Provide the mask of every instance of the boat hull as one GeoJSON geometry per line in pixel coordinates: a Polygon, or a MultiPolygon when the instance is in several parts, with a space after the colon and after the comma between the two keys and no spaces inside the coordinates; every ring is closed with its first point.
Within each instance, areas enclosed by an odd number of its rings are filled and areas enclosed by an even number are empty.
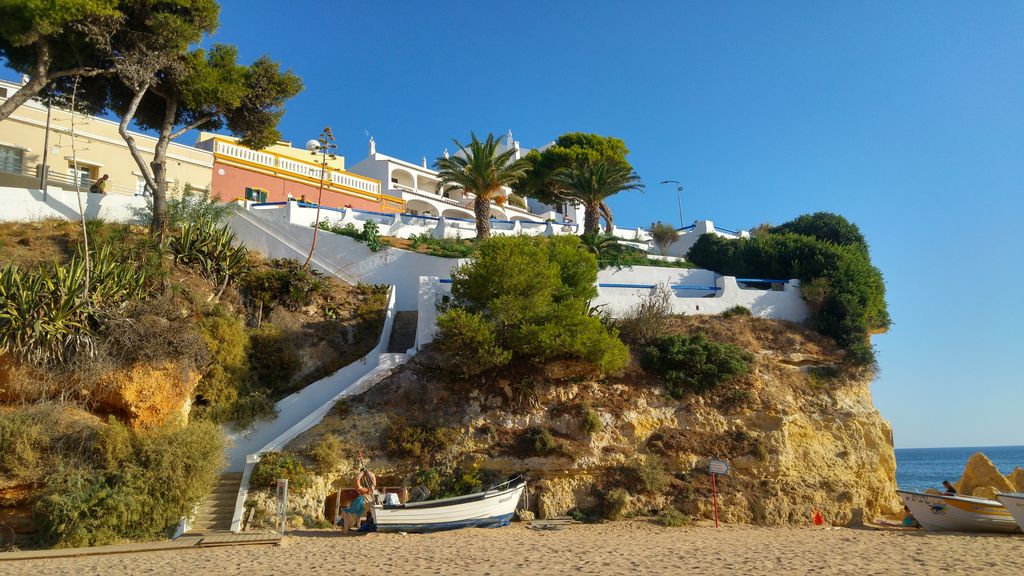
{"type": "Polygon", "coordinates": [[[980,498],[938,495],[897,490],[898,493],[915,518],[926,531],[983,532],[1010,533],[1019,528],[1008,510],[999,502],[980,498]]]}
{"type": "Polygon", "coordinates": [[[1024,494],[1020,493],[1016,494],[1000,494],[996,495],[996,499],[1007,509],[1019,527],[1024,531],[1024,494]]]}
{"type": "Polygon", "coordinates": [[[524,482],[506,489],[497,490],[444,500],[408,504],[394,507],[378,505],[371,508],[377,532],[404,532],[421,533],[472,527],[499,527],[509,525],[525,486],[524,482]]]}

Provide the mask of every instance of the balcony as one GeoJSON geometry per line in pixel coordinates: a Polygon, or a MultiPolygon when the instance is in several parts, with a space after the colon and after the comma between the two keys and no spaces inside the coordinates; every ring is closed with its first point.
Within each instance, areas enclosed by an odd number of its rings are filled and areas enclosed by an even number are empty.
{"type": "MultiPolygon", "coordinates": [[[[306,162],[278,154],[253,150],[224,140],[215,139],[213,150],[215,155],[242,161],[249,164],[265,168],[276,173],[283,173],[300,177],[307,180],[320,181],[322,167],[310,162],[306,162]]],[[[379,181],[340,170],[328,169],[331,184],[378,197],[382,195],[379,181]]]]}

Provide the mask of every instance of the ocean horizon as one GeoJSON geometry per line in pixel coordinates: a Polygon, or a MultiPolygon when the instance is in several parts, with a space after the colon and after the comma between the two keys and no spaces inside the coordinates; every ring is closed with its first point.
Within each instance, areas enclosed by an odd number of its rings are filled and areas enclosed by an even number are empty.
{"type": "Polygon", "coordinates": [[[983,452],[1003,474],[1008,476],[1017,466],[1024,467],[1024,445],[1008,446],[954,447],[932,448],[907,448],[895,449],[897,467],[896,474],[897,485],[900,489],[923,490],[930,488],[941,489],[942,480],[959,481],[969,457],[976,452],[983,452]]]}

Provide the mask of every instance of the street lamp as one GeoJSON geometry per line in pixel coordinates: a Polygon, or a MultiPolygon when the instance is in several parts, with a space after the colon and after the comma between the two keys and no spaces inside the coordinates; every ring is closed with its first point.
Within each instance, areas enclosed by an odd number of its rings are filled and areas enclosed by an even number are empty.
{"type": "Polygon", "coordinates": [[[679,213],[680,221],[680,228],[684,227],[683,218],[683,213],[681,201],[681,194],[684,188],[680,181],[672,180],[666,180],[661,182],[661,184],[667,184],[672,183],[676,184],[677,197],[679,213]]]}
{"type": "Polygon", "coordinates": [[[319,155],[318,163],[321,167],[316,215],[314,225],[314,229],[311,247],[307,260],[303,263],[303,268],[308,266],[312,258],[315,249],[319,227],[320,208],[322,203],[322,195],[325,177],[328,173],[328,162],[336,159],[336,155],[332,151],[337,148],[333,134],[330,127],[325,127],[318,139],[311,139],[306,143],[306,147],[314,157],[319,155]]]}

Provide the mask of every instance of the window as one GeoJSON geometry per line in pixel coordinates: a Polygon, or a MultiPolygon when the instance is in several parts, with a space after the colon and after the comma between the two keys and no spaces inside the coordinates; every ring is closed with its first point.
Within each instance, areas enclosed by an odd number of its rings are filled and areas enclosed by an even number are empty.
{"type": "MultiPolygon", "coordinates": [[[[77,169],[78,182],[80,186],[89,187],[96,179],[97,168],[79,163],[77,169]]],[[[73,185],[75,182],[76,170],[74,165],[69,165],[68,172],[69,180],[73,185]]]]}
{"type": "Polygon", "coordinates": [[[8,146],[0,145],[0,171],[12,173],[21,173],[23,168],[24,150],[8,146]]]}
{"type": "Polygon", "coordinates": [[[245,190],[245,196],[246,200],[250,201],[259,202],[267,202],[267,191],[256,188],[246,187],[245,190]]]}
{"type": "Polygon", "coordinates": [[[145,178],[141,176],[137,176],[135,195],[140,196],[147,196],[147,197],[152,195],[145,178]]]}

